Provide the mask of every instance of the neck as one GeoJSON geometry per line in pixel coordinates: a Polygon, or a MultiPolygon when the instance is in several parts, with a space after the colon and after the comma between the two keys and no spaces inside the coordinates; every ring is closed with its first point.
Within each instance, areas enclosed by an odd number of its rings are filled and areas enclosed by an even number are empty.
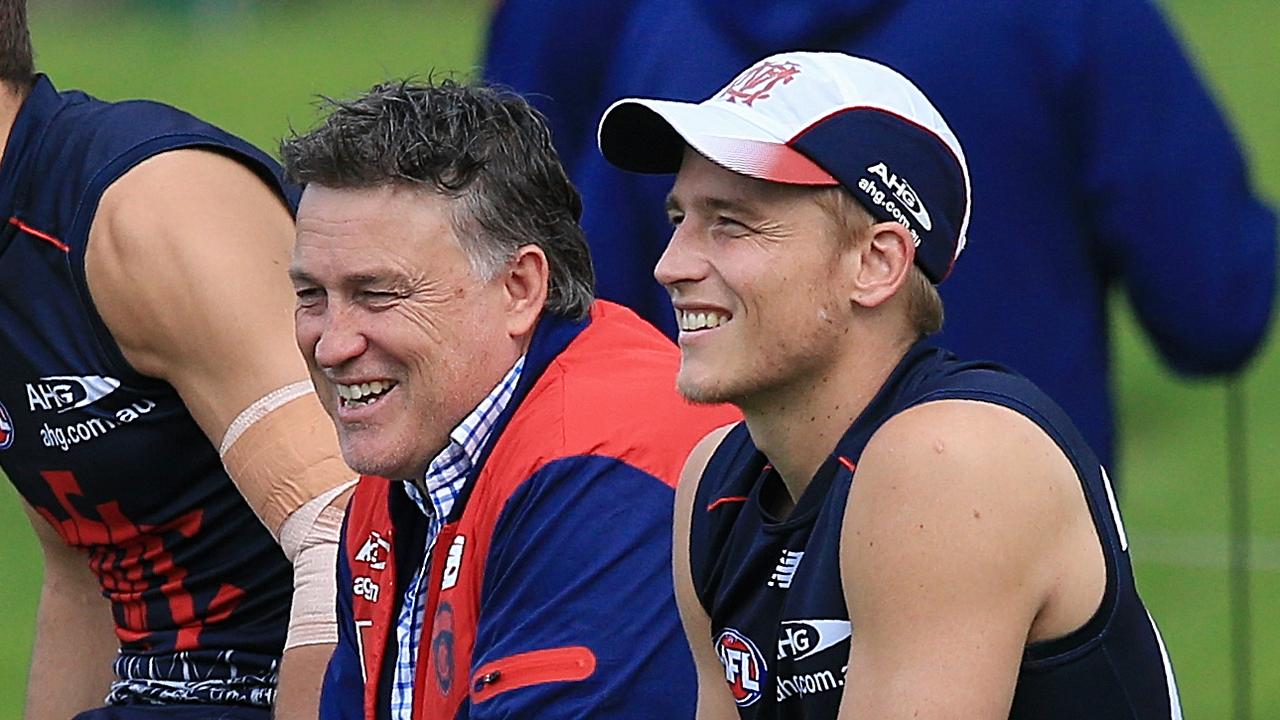
{"type": "Polygon", "coordinates": [[[26,90],[13,87],[5,82],[0,82],[0,155],[7,144],[11,130],[19,110],[27,94],[26,90]]]}
{"type": "Polygon", "coordinates": [[[779,388],[740,404],[754,444],[763,452],[783,480],[793,503],[798,501],[822,464],[835,448],[838,442],[880,389],[912,343],[879,334],[851,341],[833,364],[819,374],[805,377],[785,388],[779,388]]]}

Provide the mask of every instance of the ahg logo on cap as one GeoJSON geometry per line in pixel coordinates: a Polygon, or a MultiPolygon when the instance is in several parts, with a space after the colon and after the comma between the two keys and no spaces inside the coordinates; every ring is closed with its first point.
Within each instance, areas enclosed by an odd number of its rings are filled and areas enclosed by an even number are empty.
{"type": "Polygon", "coordinates": [[[740,102],[750,107],[756,101],[768,98],[773,88],[780,83],[784,85],[790,83],[802,70],[797,63],[789,61],[781,63],[763,61],[742,73],[722,91],[719,99],[732,103],[740,102]]]}
{"type": "Polygon", "coordinates": [[[867,168],[868,172],[881,178],[886,185],[902,203],[905,208],[919,221],[924,230],[928,231],[932,230],[932,224],[930,216],[919,196],[906,180],[891,172],[883,161],[867,168]]]}

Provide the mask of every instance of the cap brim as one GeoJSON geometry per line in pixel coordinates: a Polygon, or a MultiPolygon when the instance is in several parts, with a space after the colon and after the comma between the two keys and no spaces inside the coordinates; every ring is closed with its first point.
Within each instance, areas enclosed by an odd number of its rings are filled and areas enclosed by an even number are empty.
{"type": "Polygon", "coordinates": [[[645,174],[670,174],[679,171],[686,144],[713,162],[733,172],[773,182],[808,185],[835,185],[839,182],[820,166],[766,130],[728,109],[714,105],[632,98],[615,102],[605,113],[599,126],[598,141],[601,152],[608,161],[621,169],[645,174]]]}

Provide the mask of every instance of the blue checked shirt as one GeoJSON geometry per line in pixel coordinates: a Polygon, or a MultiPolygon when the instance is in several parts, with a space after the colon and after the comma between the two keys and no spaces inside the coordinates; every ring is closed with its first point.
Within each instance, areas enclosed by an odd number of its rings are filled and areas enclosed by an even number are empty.
{"type": "Polygon", "coordinates": [[[421,483],[404,483],[405,491],[429,520],[423,564],[417,570],[406,591],[396,630],[397,658],[390,707],[393,720],[412,720],[413,686],[424,616],[425,594],[420,584],[429,567],[432,548],[497,421],[510,402],[522,371],[525,359],[523,355],[498,384],[459,425],[451,431],[449,444],[432,460],[421,483]]]}

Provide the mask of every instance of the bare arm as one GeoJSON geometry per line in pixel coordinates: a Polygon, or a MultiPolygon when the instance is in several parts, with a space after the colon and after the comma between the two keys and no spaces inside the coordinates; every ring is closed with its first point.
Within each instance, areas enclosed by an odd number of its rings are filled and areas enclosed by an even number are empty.
{"type": "Polygon", "coordinates": [[[104,598],[83,552],[68,545],[43,518],[24,505],[43,552],[44,566],[24,716],[28,720],[71,717],[82,711],[102,705],[113,676],[111,663],[118,649],[109,602],[104,598]]]}
{"type": "Polygon", "coordinates": [[[1024,647],[1029,638],[1064,633],[1089,615],[1088,601],[1074,606],[1061,600],[1060,547],[1076,548],[1080,491],[1072,468],[1055,444],[1033,423],[1010,410],[990,404],[953,400],[925,404],[896,416],[876,433],[862,456],[848,500],[841,542],[842,578],[854,633],[840,718],[996,720],[1008,717],[1024,647]]]}
{"type": "MultiPolygon", "coordinates": [[[[234,160],[212,152],[188,149],[165,153],[142,162],[114,184],[103,197],[92,230],[85,270],[97,308],[129,362],[144,374],[164,379],[176,388],[191,414],[217,448],[233,420],[251,404],[274,390],[308,379],[306,368],[293,340],[294,297],[286,272],[293,239],[293,222],[283,202],[253,172],[234,160]]],[[[256,467],[233,471],[233,480],[274,535],[294,505],[281,508],[281,481],[332,486],[355,475],[341,463],[333,428],[313,394],[291,402],[289,422],[273,430],[263,445],[282,458],[308,458],[286,478],[249,477],[256,467]]],[[[318,712],[318,687],[332,644],[299,647],[285,653],[277,702],[277,717],[315,718],[318,712]]],[[[290,491],[300,502],[312,495],[290,491]]]]}
{"type": "Polygon", "coordinates": [[[673,566],[675,595],[682,622],[695,662],[698,689],[697,716],[698,720],[736,720],[738,713],[724,682],[724,670],[712,648],[710,620],[696,595],[691,576],[689,553],[690,523],[698,484],[708,461],[732,426],[726,426],[711,432],[694,447],[682,471],[676,493],[673,526],[673,566]]]}

